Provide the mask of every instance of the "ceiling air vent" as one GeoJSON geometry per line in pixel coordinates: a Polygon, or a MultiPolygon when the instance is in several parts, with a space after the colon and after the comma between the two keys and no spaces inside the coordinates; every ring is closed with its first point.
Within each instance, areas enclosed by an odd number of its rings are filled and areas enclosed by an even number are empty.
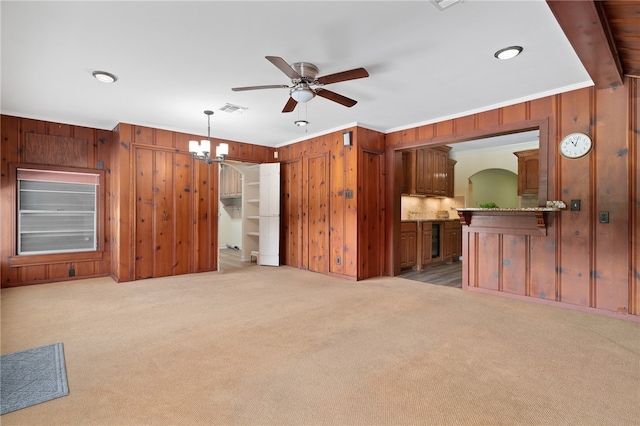
{"type": "Polygon", "coordinates": [[[455,4],[461,3],[464,1],[462,0],[429,0],[430,2],[436,6],[439,10],[443,10],[455,4]]]}
{"type": "Polygon", "coordinates": [[[241,114],[245,111],[249,109],[248,108],[227,103],[222,107],[220,108],[220,112],[221,111],[234,114],[241,114]]]}

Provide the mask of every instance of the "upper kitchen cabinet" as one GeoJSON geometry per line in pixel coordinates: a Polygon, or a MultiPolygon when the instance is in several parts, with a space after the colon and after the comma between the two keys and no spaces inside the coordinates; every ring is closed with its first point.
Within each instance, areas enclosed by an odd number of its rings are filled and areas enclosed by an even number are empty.
{"type": "Polygon", "coordinates": [[[234,168],[226,165],[222,164],[220,174],[220,199],[240,198],[242,195],[242,174],[234,168]]]}
{"type": "Polygon", "coordinates": [[[441,197],[452,196],[453,180],[453,166],[456,162],[450,163],[448,156],[449,146],[433,148],[421,148],[403,153],[402,158],[404,173],[403,189],[402,193],[412,195],[435,196],[441,197]]]}
{"type": "Polygon", "coordinates": [[[527,194],[538,194],[539,182],[539,149],[535,149],[516,152],[513,153],[518,159],[518,197],[527,194]]]}

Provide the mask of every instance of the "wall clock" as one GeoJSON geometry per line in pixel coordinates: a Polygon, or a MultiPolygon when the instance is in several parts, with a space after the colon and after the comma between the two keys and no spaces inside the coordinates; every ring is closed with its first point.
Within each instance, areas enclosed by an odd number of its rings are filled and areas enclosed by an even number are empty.
{"type": "Polygon", "coordinates": [[[572,133],[565,136],[561,141],[559,147],[560,153],[567,158],[573,159],[582,157],[591,151],[593,144],[591,137],[584,133],[572,133]]]}

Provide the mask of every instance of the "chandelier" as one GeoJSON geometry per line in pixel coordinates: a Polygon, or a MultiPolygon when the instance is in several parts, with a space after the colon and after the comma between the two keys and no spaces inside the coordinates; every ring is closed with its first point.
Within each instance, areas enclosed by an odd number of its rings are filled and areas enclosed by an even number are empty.
{"type": "Polygon", "coordinates": [[[207,139],[199,142],[195,140],[189,141],[189,151],[195,159],[211,164],[215,162],[222,162],[228,154],[228,143],[220,143],[216,148],[215,153],[215,157],[210,156],[211,151],[210,134],[210,119],[214,112],[210,110],[205,110],[203,114],[207,115],[208,121],[207,139]]]}

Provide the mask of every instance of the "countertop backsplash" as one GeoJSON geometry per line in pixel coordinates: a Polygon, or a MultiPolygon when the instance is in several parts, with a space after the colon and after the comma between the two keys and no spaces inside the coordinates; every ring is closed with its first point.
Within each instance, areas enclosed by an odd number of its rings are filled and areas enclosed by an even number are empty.
{"type": "Polygon", "coordinates": [[[456,209],[465,207],[465,201],[463,196],[450,198],[416,197],[403,196],[401,199],[401,220],[428,219],[443,219],[444,212],[448,213],[448,219],[459,219],[456,209]]]}

